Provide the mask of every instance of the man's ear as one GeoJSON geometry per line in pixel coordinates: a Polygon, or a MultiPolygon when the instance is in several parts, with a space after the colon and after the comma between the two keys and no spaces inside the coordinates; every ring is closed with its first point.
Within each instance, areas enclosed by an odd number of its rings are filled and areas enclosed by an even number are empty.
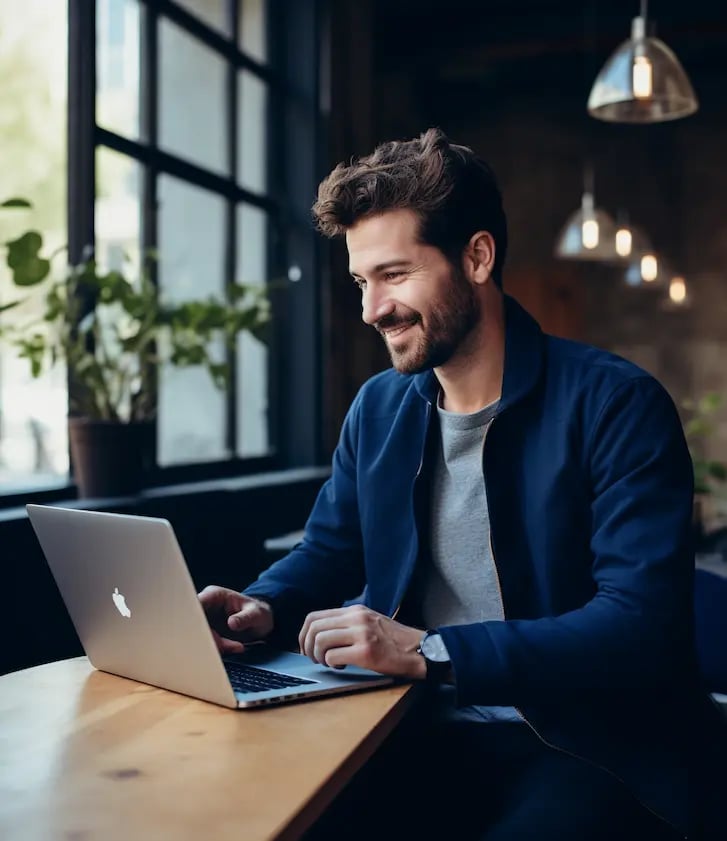
{"type": "Polygon", "coordinates": [[[471,282],[479,285],[483,285],[490,279],[495,259],[495,240],[488,231],[477,231],[470,239],[464,250],[464,266],[466,275],[471,282]]]}

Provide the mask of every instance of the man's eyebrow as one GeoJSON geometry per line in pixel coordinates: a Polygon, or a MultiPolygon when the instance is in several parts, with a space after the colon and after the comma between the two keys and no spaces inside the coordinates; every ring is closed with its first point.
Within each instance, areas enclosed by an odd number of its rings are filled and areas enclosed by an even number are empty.
{"type": "MultiPolygon", "coordinates": [[[[391,268],[398,266],[406,266],[411,265],[411,261],[403,258],[399,258],[380,263],[373,267],[372,274],[378,274],[391,268]]],[[[360,277],[354,270],[350,270],[350,275],[355,278],[360,277]]]]}

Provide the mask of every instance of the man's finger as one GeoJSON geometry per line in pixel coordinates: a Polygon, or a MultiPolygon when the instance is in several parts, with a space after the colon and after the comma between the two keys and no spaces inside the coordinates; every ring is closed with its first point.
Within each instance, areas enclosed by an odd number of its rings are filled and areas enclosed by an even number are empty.
{"type": "Polygon", "coordinates": [[[312,624],[316,622],[328,619],[333,619],[350,614],[351,610],[348,606],[344,608],[336,608],[312,612],[308,614],[299,633],[298,642],[300,651],[304,653],[306,639],[308,635],[312,624]]]}
{"type": "Polygon", "coordinates": [[[210,629],[218,649],[223,654],[241,654],[245,649],[244,645],[240,642],[226,638],[213,629],[210,629]]]}
{"type": "Polygon", "coordinates": [[[342,617],[337,611],[334,616],[332,611],[320,611],[313,614],[309,614],[299,636],[299,646],[301,653],[307,656],[315,662],[319,662],[314,652],[315,645],[317,634],[323,631],[328,631],[347,627],[345,617],[342,617]]]}
{"type": "Polygon", "coordinates": [[[308,655],[315,662],[331,665],[328,661],[327,656],[331,651],[346,647],[353,646],[356,636],[354,629],[340,627],[327,630],[318,630],[313,641],[312,653],[308,655]]]}
{"type": "Polygon", "coordinates": [[[333,648],[326,652],[325,664],[333,669],[344,669],[348,666],[355,665],[356,657],[356,646],[352,645],[346,645],[339,648],[333,648]]]}
{"type": "Polygon", "coordinates": [[[256,602],[250,601],[243,604],[237,612],[230,615],[227,621],[228,626],[231,630],[240,631],[247,629],[254,621],[261,608],[256,602]]]}
{"type": "Polygon", "coordinates": [[[208,585],[197,594],[200,601],[205,607],[213,605],[217,601],[219,600],[219,587],[214,585],[208,585]]]}
{"type": "Polygon", "coordinates": [[[344,615],[330,616],[315,620],[309,627],[301,647],[301,652],[316,662],[320,662],[321,658],[317,649],[320,634],[339,631],[346,634],[346,639],[350,639],[354,632],[361,631],[363,627],[358,616],[349,613],[344,615]]]}

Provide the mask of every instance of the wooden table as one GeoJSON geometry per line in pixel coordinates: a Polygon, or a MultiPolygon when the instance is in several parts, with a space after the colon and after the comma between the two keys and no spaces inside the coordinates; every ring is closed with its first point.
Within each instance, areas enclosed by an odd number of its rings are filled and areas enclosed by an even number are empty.
{"type": "Polygon", "coordinates": [[[93,670],[86,658],[76,658],[13,673],[0,677],[0,838],[6,841],[149,841],[160,839],[211,841],[297,838],[312,824],[402,717],[416,692],[407,685],[265,709],[234,711],[93,670]]]}

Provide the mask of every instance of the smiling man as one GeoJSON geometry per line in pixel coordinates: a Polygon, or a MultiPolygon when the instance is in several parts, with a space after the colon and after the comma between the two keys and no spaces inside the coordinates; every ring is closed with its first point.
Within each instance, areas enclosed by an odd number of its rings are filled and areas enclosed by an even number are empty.
{"type": "MultiPolygon", "coordinates": [[[[346,231],[345,236],[351,263],[351,275],[362,292],[363,320],[378,330],[386,342],[394,367],[401,373],[417,373],[428,368],[442,368],[456,355],[461,358],[477,353],[480,341],[496,337],[482,330],[480,298],[478,292],[458,265],[453,266],[438,248],[419,242],[419,219],[412,209],[402,208],[358,221],[346,231]],[[400,255],[377,263],[373,262],[389,254],[400,255]],[[367,263],[372,267],[364,270],[367,263]]],[[[472,246],[472,253],[479,262],[473,275],[478,286],[484,287],[494,260],[494,240],[488,232],[482,232],[472,246]]],[[[490,354],[481,357],[491,361],[490,354]]]]}
{"type": "Polygon", "coordinates": [[[335,453],[331,478],[321,491],[300,544],[242,593],[210,586],[200,595],[223,652],[241,651],[246,640],[271,635],[294,640],[310,658],[334,668],[352,664],[427,683],[421,707],[369,776],[367,793],[395,810],[388,818],[361,799],[359,812],[347,816],[345,831],[381,838],[576,839],[723,837],[716,813],[707,815],[711,783],[702,751],[724,745],[724,724],[698,681],[692,629],[692,469],[677,413],[666,391],[647,373],[607,352],[543,334],[536,322],[501,290],[508,235],[500,193],[490,168],[467,147],[455,145],[433,128],[412,141],[385,143],[366,158],[340,165],[322,182],[313,213],[325,236],[345,238],[351,275],[361,291],[363,321],[380,332],[394,366],[365,383],[351,406],[335,453]]]}

